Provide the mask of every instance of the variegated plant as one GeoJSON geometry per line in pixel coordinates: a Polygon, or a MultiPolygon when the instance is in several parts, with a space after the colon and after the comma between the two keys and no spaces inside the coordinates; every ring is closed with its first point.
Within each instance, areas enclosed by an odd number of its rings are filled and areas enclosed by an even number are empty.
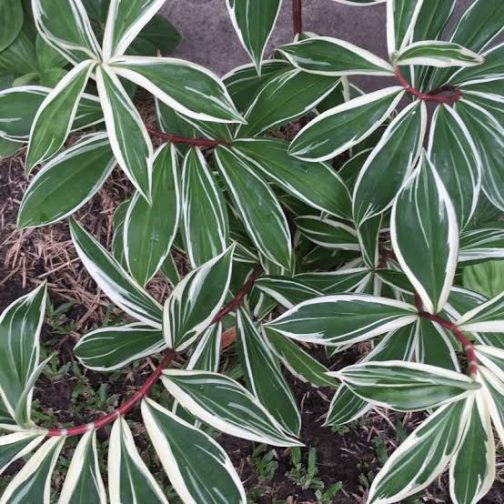
{"type": "Polygon", "coordinates": [[[23,85],[0,92],[0,138],[27,144],[27,171],[42,163],[22,200],[18,222],[22,228],[48,225],[71,215],[93,197],[117,163],[135,186],[134,196],[117,207],[112,251],[107,251],[73,219],[70,223],[73,242],[81,261],[104,293],[131,319],[123,326],[103,327],[83,336],[75,348],[77,358],[86,368],[107,372],[161,352],[159,366],[136,393],[115,410],[85,425],[45,429],[33,425],[30,406],[33,387],[44,364],[39,362],[39,337],[46,296],[44,286],[12,304],[0,319],[0,383],[2,427],[11,433],[0,438],[0,469],[37,450],[7,487],[0,502],[51,502],[51,475],[67,437],[81,436],[59,496],[60,502],[147,502],[167,502],[163,491],[140,457],[125,415],[140,403],[144,427],[176,493],[187,503],[246,503],[245,491],[228,457],[208,433],[208,427],[238,437],[277,446],[299,445],[300,413],[283,368],[312,386],[335,388],[326,423],[332,426],[351,422],[377,406],[404,412],[428,410],[429,415],[391,456],[373,482],[368,498],[370,504],[398,502],[424,489],[449,466],[449,493],[454,504],[474,504],[488,492],[495,478],[496,445],[493,428],[504,443],[504,292],[491,300],[460,286],[458,274],[464,267],[504,257],[504,228],[498,219],[504,211],[504,45],[492,43],[504,28],[504,3],[500,0],[475,0],[447,38],[442,39],[456,0],[340,0],[349,5],[386,4],[388,60],[342,40],[302,32],[301,0],[293,0],[295,40],[264,61],[265,48],[282,4],[281,0],[226,0],[231,19],[253,63],[236,69],[221,80],[200,66],[176,59],[124,55],[127,48],[165,0],[111,0],[101,42],[87,17],[90,3],[77,0],[31,0],[39,34],[74,66],[53,89],[23,85]],[[327,358],[365,340],[372,350],[359,362],[333,373],[309,353],[311,345],[324,345],[327,358]],[[154,96],[160,130],[145,125],[124,87],[125,80],[142,87],[154,96]],[[219,372],[221,349],[234,342],[245,386],[219,372]],[[107,489],[101,478],[95,432],[110,425],[107,489]],[[361,75],[396,78],[397,83],[369,94],[349,80],[361,75]],[[145,287],[160,272],[174,288],[162,307],[145,287]],[[168,408],[147,398],[156,382],[163,382],[168,408]],[[180,280],[173,249],[186,256],[190,272],[180,280]],[[65,147],[70,132],[93,128],[75,144],[65,147]],[[283,126],[294,121],[302,127],[292,140],[283,126]],[[149,136],[167,141],[155,153],[149,136]]]}

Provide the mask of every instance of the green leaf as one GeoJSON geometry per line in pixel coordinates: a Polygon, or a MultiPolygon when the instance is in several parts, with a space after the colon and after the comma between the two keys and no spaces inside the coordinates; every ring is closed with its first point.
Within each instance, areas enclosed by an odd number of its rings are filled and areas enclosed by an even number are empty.
{"type": "Polygon", "coordinates": [[[359,242],[356,231],[347,225],[332,219],[313,216],[302,216],[296,218],[295,222],[297,227],[301,234],[314,243],[325,248],[358,251],[360,250],[359,242]]]}
{"type": "Polygon", "coordinates": [[[450,465],[450,495],[454,504],[470,504],[480,501],[492,487],[496,474],[495,462],[496,452],[493,432],[490,417],[485,399],[481,394],[477,394],[470,410],[463,437],[450,465]]]}
{"type": "Polygon", "coordinates": [[[107,65],[103,64],[97,68],[96,74],[98,91],[102,106],[109,138],[112,149],[119,165],[133,184],[148,201],[150,201],[152,180],[152,167],[153,149],[151,141],[141,116],[128,96],[119,79],[107,65]]]}
{"type": "Polygon", "coordinates": [[[460,372],[460,368],[457,356],[455,352],[454,343],[450,336],[442,327],[437,324],[424,319],[420,319],[417,323],[418,327],[416,338],[416,358],[418,362],[447,369],[455,370],[460,372]]]}
{"type": "Polygon", "coordinates": [[[33,15],[38,31],[47,42],[74,64],[90,59],[96,61],[101,60],[101,50],[93,31],[85,8],[80,0],[67,0],[63,2],[55,2],[51,0],[32,0],[33,15]]]}
{"type": "Polygon", "coordinates": [[[222,253],[191,272],[177,285],[166,302],[164,308],[164,334],[167,346],[180,352],[190,346],[195,340],[211,323],[221,308],[230,285],[234,247],[233,245],[222,253]]]}
{"type": "Polygon", "coordinates": [[[103,55],[105,62],[116,56],[122,56],[134,40],[154,16],[164,3],[163,0],[129,0],[126,2],[119,0],[111,0],[108,12],[103,39],[103,55]]]}
{"type": "Polygon", "coordinates": [[[480,193],[482,167],[478,150],[470,133],[461,118],[452,107],[437,107],[433,115],[429,144],[429,156],[445,186],[455,208],[460,228],[466,227],[470,221],[476,209],[480,193]]]}
{"type": "Polygon", "coordinates": [[[358,295],[335,295],[321,297],[303,302],[283,314],[275,320],[266,325],[268,329],[285,336],[296,340],[328,345],[337,345],[354,343],[370,339],[374,337],[413,323],[416,319],[416,309],[412,306],[402,302],[376,296],[358,295]]]}
{"type": "Polygon", "coordinates": [[[348,366],[337,372],[329,373],[334,377],[339,379],[358,395],[376,405],[399,411],[419,411],[440,406],[472,395],[474,391],[480,388],[479,384],[463,374],[442,368],[424,364],[393,360],[394,361],[369,362],[348,366]]]}
{"type": "Polygon", "coordinates": [[[45,72],[52,69],[60,68],[66,66],[67,62],[65,58],[56,50],[52,46],[45,42],[44,38],[39,34],[37,34],[35,45],[38,64],[39,67],[42,72],[45,72]]]}
{"type": "MultiPolygon", "coordinates": [[[[35,32],[30,28],[28,23],[24,23],[23,27],[16,38],[10,46],[0,53],[0,69],[16,76],[23,76],[26,74],[32,74],[32,78],[37,78],[39,70],[35,49],[35,32]]],[[[19,84],[19,78],[14,81],[13,85],[19,84]]]]}
{"type": "Polygon", "coordinates": [[[196,504],[218,504],[224,501],[239,504],[246,504],[246,495],[238,475],[224,450],[208,435],[190,425],[151,400],[144,400],[142,404],[142,414],[147,432],[172,485],[180,497],[185,502],[192,502],[196,504]]]}
{"type": "Polygon", "coordinates": [[[257,68],[257,72],[261,74],[261,63],[268,40],[273,30],[279,14],[282,0],[226,0],[226,5],[234,27],[242,44],[257,68]]]}
{"type": "Polygon", "coordinates": [[[486,262],[465,267],[463,271],[463,283],[464,287],[477,292],[490,299],[504,291],[504,262],[500,261],[488,261],[486,262]]]}
{"type": "Polygon", "coordinates": [[[468,67],[482,64],[485,61],[483,57],[468,49],[460,45],[453,42],[437,41],[426,41],[416,42],[404,48],[395,56],[395,60],[398,65],[417,65],[443,68],[450,67],[468,67]]]}
{"type": "Polygon", "coordinates": [[[382,226],[383,215],[379,214],[362,223],[357,230],[357,232],[363,259],[365,264],[370,268],[374,269],[378,267],[380,262],[380,234],[382,226]]]}
{"type": "Polygon", "coordinates": [[[502,79],[504,75],[504,43],[501,43],[493,47],[481,54],[485,61],[480,65],[460,69],[450,80],[451,83],[464,85],[476,81],[494,78],[502,79]]]}
{"type": "Polygon", "coordinates": [[[104,484],[100,474],[96,438],[96,431],[88,431],[81,439],[74,452],[61,492],[59,500],[59,504],[78,504],[84,502],[106,504],[107,498],[104,484]]]}
{"type": "Polygon", "coordinates": [[[298,345],[290,340],[272,331],[266,331],[267,339],[273,350],[284,366],[295,376],[302,381],[309,383],[316,387],[336,387],[336,381],[327,375],[329,370],[298,345]]]}
{"type": "Polygon", "coordinates": [[[134,323],[123,326],[104,327],[85,334],[78,342],[73,351],[75,355],[84,367],[98,371],[107,372],[122,368],[131,362],[150,356],[161,351],[166,345],[161,331],[141,323],[134,323]]]}
{"type": "Polygon", "coordinates": [[[0,52],[5,50],[17,37],[23,25],[23,11],[21,2],[18,0],[3,0],[0,3],[0,52]]]}
{"type": "Polygon", "coordinates": [[[378,144],[369,155],[358,176],[353,195],[353,214],[355,222],[359,225],[364,221],[377,215],[388,209],[407,178],[411,174],[420,154],[425,134],[427,118],[427,110],[425,104],[417,100],[402,110],[386,129],[378,144]]]}
{"type": "Polygon", "coordinates": [[[9,434],[5,434],[0,437],[0,475],[15,461],[24,457],[33,451],[46,437],[38,431],[21,431],[9,434]]]}
{"type": "Polygon", "coordinates": [[[51,500],[51,477],[56,463],[62,447],[65,441],[65,437],[52,437],[44,443],[14,477],[10,482],[3,492],[1,502],[6,503],[25,502],[23,503],[36,502],[50,504],[51,500]]]}
{"type": "Polygon", "coordinates": [[[129,276],[115,259],[86,231],[77,223],[77,222],[70,220],[70,229],[74,245],[81,260],[88,272],[105,294],[118,306],[134,318],[152,327],[159,329],[162,321],[162,309],[158,302],[153,298],[133,279],[129,276]]]}
{"type": "Polygon", "coordinates": [[[415,24],[413,38],[414,41],[427,40],[434,40],[439,37],[451,16],[455,7],[456,0],[445,0],[441,2],[438,0],[423,0],[422,5],[415,24]]]}
{"type": "Polygon", "coordinates": [[[504,292],[500,292],[497,296],[474,308],[457,320],[456,324],[462,331],[481,332],[504,332],[504,292]]]}
{"type": "Polygon", "coordinates": [[[21,144],[17,142],[13,142],[0,137],[0,160],[14,155],[19,149],[21,145],[21,144]]]}
{"type": "Polygon", "coordinates": [[[74,67],[58,84],[45,99],[38,110],[33,123],[30,137],[30,141],[26,158],[26,171],[29,173],[33,167],[49,159],[60,150],[66,141],[77,113],[78,104],[83,93],[89,77],[94,67],[94,62],[87,60],[74,67]]]}
{"type": "Polygon", "coordinates": [[[205,332],[192,353],[190,358],[187,363],[186,368],[188,370],[200,370],[212,372],[217,372],[219,367],[220,361],[222,342],[222,324],[220,321],[219,323],[211,325],[205,332]]]}
{"type": "Polygon", "coordinates": [[[368,500],[369,504],[384,504],[398,502],[423,490],[440,475],[456,451],[458,447],[469,411],[467,401],[459,401],[439,409],[417,428],[395,451],[373,481],[368,500]]]}
{"type": "Polygon", "coordinates": [[[470,102],[464,99],[456,104],[455,109],[463,121],[479,152],[484,169],[482,170],[483,180],[483,189],[486,195],[493,205],[502,210],[504,209],[504,172],[501,167],[504,166],[504,134],[502,126],[491,114],[481,107],[470,102]]]}
{"type": "Polygon", "coordinates": [[[301,302],[321,295],[321,292],[313,288],[294,278],[269,276],[263,276],[257,280],[253,286],[273,298],[278,303],[288,309],[301,302]]]}
{"type": "Polygon", "coordinates": [[[112,171],[115,165],[115,159],[110,148],[107,135],[103,133],[99,133],[86,137],[53,159],[34,177],[24,195],[19,211],[17,224],[19,228],[26,228],[37,227],[54,223],[67,217],[75,212],[85,204],[95,195],[112,171]]]}
{"type": "Polygon", "coordinates": [[[387,42],[389,55],[393,56],[395,52],[403,49],[406,45],[410,43],[421,8],[424,0],[419,0],[412,2],[409,0],[391,0],[387,2],[387,42]]]}
{"type": "Polygon", "coordinates": [[[268,259],[282,267],[289,269],[291,260],[292,249],[290,232],[285,215],[278,201],[270,187],[252,170],[248,162],[232,150],[225,147],[218,147],[215,152],[215,158],[219,169],[223,176],[241,218],[251,239],[262,254],[268,259]]]}
{"type": "Polygon", "coordinates": [[[291,144],[289,153],[294,156],[309,161],[322,161],[333,158],[355,146],[374,132],[390,115],[405,93],[402,87],[394,86],[353,99],[343,104],[330,109],[319,116],[300,131],[291,144]]]}
{"type": "Polygon", "coordinates": [[[131,274],[141,285],[146,285],[159,270],[168,255],[177,231],[179,222],[180,206],[178,161],[175,146],[166,144],[156,152],[153,161],[152,192],[150,205],[138,191],[132,198],[125,217],[124,226],[124,247],[126,263],[131,274]]]}
{"type": "Polygon", "coordinates": [[[486,405],[491,417],[492,421],[501,443],[503,442],[504,438],[504,383],[498,377],[493,371],[481,365],[478,370],[483,386],[482,392],[483,392],[486,405]]]}
{"type": "Polygon", "coordinates": [[[277,75],[285,72],[290,69],[289,63],[283,60],[267,60],[262,62],[261,73],[259,76],[255,65],[246,65],[238,67],[234,69],[223,77],[223,81],[233,101],[240,112],[245,112],[249,107],[257,94],[267,82],[277,75]]]}
{"type": "Polygon", "coordinates": [[[393,75],[394,71],[390,64],[366,50],[340,39],[329,37],[311,37],[288,45],[281,46],[279,50],[294,66],[306,72],[333,77],[353,75],[364,75],[387,76],[393,75]]]}
{"type": "Polygon", "coordinates": [[[301,443],[284,433],[281,426],[256,398],[235,380],[220,374],[203,371],[165,370],[163,374],[163,383],[171,395],[189,412],[206,424],[224,433],[245,439],[274,446],[295,446],[301,443]]]}
{"type": "Polygon", "coordinates": [[[258,331],[246,312],[239,310],[237,314],[237,347],[248,388],[260,402],[282,426],[288,432],[296,436],[300,434],[301,419],[296,402],[291,390],[282,373],[279,365],[263,334],[258,331]]]}
{"type": "Polygon", "coordinates": [[[419,295],[428,312],[437,313],[443,308],[452,286],[457,265],[458,247],[458,228],[455,210],[444,185],[436,170],[426,155],[424,154],[414,175],[396,199],[393,207],[391,219],[391,240],[398,262],[419,295]]]}
{"type": "Polygon", "coordinates": [[[110,440],[108,456],[108,480],[109,494],[111,502],[153,503],[158,502],[164,504],[168,503],[163,491],[160,487],[143,461],[136,447],[132,433],[125,419],[121,417],[114,422],[110,436],[110,440]]]}
{"type": "Polygon", "coordinates": [[[114,59],[110,63],[112,70],[120,76],[125,78],[146,89],[158,99],[182,114],[195,119],[213,122],[230,123],[243,122],[242,118],[236,109],[224,85],[213,73],[201,66],[182,60],[171,58],[126,56],[126,57],[114,59]]]}
{"type": "Polygon", "coordinates": [[[367,282],[369,276],[369,272],[367,268],[349,268],[331,272],[325,272],[303,273],[295,276],[295,280],[300,281],[309,286],[328,295],[337,294],[358,290],[360,285],[367,282]]]}
{"type": "Polygon", "coordinates": [[[229,229],[228,216],[222,191],[203,154],[199,149],[190,149],[185,157],[182,175],[182,195],[183,233],[186,250],[193,267],[197,267],[221,253],[226,249],[229,238],[229,229]]]}
{"type": "Polygon", "coordinates": [[[0,317],[0,395],[4,405],[8,412],[17,422],[25,423],[29,421],[31,410],[31,400],[33,389],[33,378],[36,374],[39,362],[40,348],[39,339],[44,317],[47,294],[46,285],[42,285],[27,295],[18,299],[6,308],[0,317]]]}
{"type": "Polygon", "coordinates": [[[307,114],[330,93],[334,90],[338,83],[335,78],[311,74],[295,69],[278,75],[269,80],[258,93],[245,114],[246,124],[240,125],[237,134],[242,137],[252,137],[278,128],[283,125],[307,114]]]}
{"type": "Polygon", "coordinates": [[[141,56],[157,56],[159,51],[162,55],[166,55],[174,51],[182,39],[181,35],[170,22],[161,15],[155,15],[145,26],[136,38],[132,43],[128,51],[129,54],[135,54],[141,56]]]}
{"type": "Polygon", "coordinates": [[[288,152],[288,144],[284,141],[276,139],[244,139],[233,142],[234,150],[251,162],[252,167],[256,168],[259,173],[299,200],[321,211],[346,219],[351,218],[351,205],[349,191],[336,170],[324,163],[310,163],[291,157],[288,152]]]}
{"type": "Polygon", "coordinates": [[[459,262],[481,261],[487,259],[500,259],[504,258],[504,224],[496,222],[488,225],[488,227],[481,227],[477,229],[468,230],[460,234],[460,239],[459,262]]]}
{"type": "MultiPolygon", "coordinates": [[[[32,125],[38,110],[51,90],[47,88],[39,86],[21,86],[0,91],[0,117],[2,117],[0,124],[0,137],[17,142],[28,142],[32,125]]],[[[99,100],[91,95],[84,94],[79,105],[72,130],[87,128],[103,120],[99,100]]]]}
{"type": "Polygon", "coordinates": [[[331,426],[339,426],[348,424],[360,418],[372,409],[372,405],[367,401],[358,396],[349,388],[342,383],[338,388],[331,402],[325,423],[324,425],[331,426]]]}

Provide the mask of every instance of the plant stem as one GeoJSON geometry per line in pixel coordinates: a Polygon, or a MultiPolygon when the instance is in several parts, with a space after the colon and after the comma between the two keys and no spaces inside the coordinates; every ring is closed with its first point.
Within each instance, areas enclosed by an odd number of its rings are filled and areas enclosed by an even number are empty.
{"type": "Polygon", "coordinates": [[[406,91],[419,99],[428,102],[432,102],[440,104],[445,104],[452,105],[458,101],[459,101],[462,96],[460,89],[452,86],[444,86],[429,93],[423,93],[412,87],[403,75],[398,67],[396,67],[395,72],[396,77],[401,85],[403,86],[406,91]],[[445,92],[447,91],[452,94],[444,95],[440,95],[437,93],[445,92]]]}
{"type": "Polygon", "coordinates": [[[292,0],[292,6],[293,28],[294,34],[295,36],[303,32],[303,28],[302,5],[302,0],[292,0]]]}
{"type": "MultiPolygon", "coordinates": [[[[166,349],[162,359],[156,368],[139,389],[125,402],[118,408],[112,412],[107,414],[93,422],[72,427],[67,429],[63,428],[50,428],[47,432],[47,436],[52,437],[66,436],[67,437],[81,435],[91,430],[98,430],[113,422],[119,417],[125,415],[147,396],[160,377],[164,369],[167,368],[178,355],[173,349],[166,349]]],[[[230,313],[238,308],[243,302],[248,293],[250,292],[263,269],[258,265],[242,287],[237,293],[231,302],[219,311],[210,324],[218,323],[230,313]]]]}
{"type": "Polygon", "coordinates": [[[182,137],[162,132],[154,128],[146,126],[146,129],[151,135],[172,143],[182,144],[194,146],[194,147],[207,148],[207,149],[214,148],[220,145],[230,145],[230,142],[222,140],[198,139],[187,137],[182,137]]]}
{"type": "Polygon", "coordinates": [[[448,330],[452,332],[452,333],[462,345],[467,357],[469,364],[469,373],[473,376],[477,374],[478,367],[476,354],[472,343],[456,325],[440,316],[431,314],[423,310],[422,303],[418,294],[415,294],[415,300],[419,316],[436,323],[448,330]]]}

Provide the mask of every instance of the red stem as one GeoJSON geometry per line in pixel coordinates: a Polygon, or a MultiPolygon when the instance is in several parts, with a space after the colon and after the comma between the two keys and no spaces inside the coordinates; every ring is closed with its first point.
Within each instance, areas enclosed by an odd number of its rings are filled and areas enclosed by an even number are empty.
{"type": "MultiPolygon", "coordinates": [[[[67,436],[65,437],[81,435],[91,430],[98,430],[113,422],[119,417],[125,415],[147,396],[160,377],[163,370],[171,364],[178,354],[172,349],[167,349],[162,359],[156,368],[139,389],[125,402],[118,408],[112,412],[107,414],[93,422],[72,427],[67,429],[63,428],[52,428],[48,430],[47,436],[52,437],[67,436]]],[[[257,266],[253,272],[231,302],[218,312],[211,323],[212,324],[218,323],[226,316],[240,306],[255,283],[261,272],[261,267],[257,266]]]]}
{"type": "Polygon", "coordinates": [[[231,144],[227,141],[221,140],[197,139],[186,137],[182,137],[162,132],[154,128],[146,126],[146,129],[151,135],[172,143],[182,144],[189,145],[196,147],[205,148],[214,148],[220,145],[227,145],[231,144]]]}
{"type": "Polygon", "coordinates": [[[455,336],[462,345],[467,357],[469,364],[469,373],[476,376],[478,367],[477,363],[477,359],[473,344],[456,325],[449,321],[444,319],[440,316],[431,314],[423,310],[422,302],[418,294],[415,292],[415,303],[418,309],[419,316],[436,323],[448,330],[455,336]]]}
{"type": "Polygon", "coordinates": [[[303,28],[302,5],[302,0],[292,0],[292,6],[293,26],[293,30],[295,36],[303,32],[303,28]]]}
{"type": "Polygon", "coordinates": [[[412,87],[410,84],[402,74],[398,66],[396,68],[395,73],[398,80],[407,92],[420,99],[427,102],[432,102],[440,104],[445,104],[452,105],[462,97],[462,94],[459,88],[441,88],[430,93],[423,93],[412,87]],[[445,95],[441,95],[435,94],[444,91],[450,91],[451,94],[445,95]]]}

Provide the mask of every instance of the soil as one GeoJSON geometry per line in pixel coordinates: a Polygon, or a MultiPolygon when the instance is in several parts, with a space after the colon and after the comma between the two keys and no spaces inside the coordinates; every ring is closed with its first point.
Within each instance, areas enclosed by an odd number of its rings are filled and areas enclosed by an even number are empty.
{"type": "MultiPolygon", "coordinates": [[[[49,352],[57,351],[54,365],[58,372],[44,374],[37,383],[34,408],[41,416],[36,420],[41,424],[84,423],[97,416],[102,410],[114,408],[144,380],[154,363],[146,361],[111,375],[90,372],[79,368],[73,359],[72,349],[79,336],[96,325],[110,307],[76,259],[69,237],[67,225],[61,224],[23,233],[15,230],[17,209],[26,183],[23,173],[22,155],[0,162],[0,310],[42,281],[47,280],[52,301],[55,306],[70,302],[72,306],[65,314],[61,323],[70,329],[68,334],[59,334],[54,326],[45,326],[42,342],[49,352]],[[96,397],[104,386],[108,400],[102,404],[96,397]]],[[[340,482],[343,488],[331,502],[345,504],[365,502],[367,488],[386,457],[398,444],[398,432],[409,432],[422,419],[421,415],[402,415],[381,411],[370,413],[365,419],[337,431],[322,426],[332,393],[328,390],[311,388],[295,379],[288,377],[302,411],[302,440],[306,446],[302,452],[304,467],[309,448],[316,448],[318,477],[327,486],[340,482]]],[[[275,449],[272,456],[279,466],[269,481],[259,480],[254,462],[252,443],[222,435],[218,439],[230,456],[255,504],[281,503],[296,504],[317,502],[314,489],[304,489],[287,474],[292,470],[291,450],[275,449]]],[[[117,202],[125,198],[130,189],[122,176],[117,172],[100,194],[79,213],[79,219],[106,245],[110,245],[113,211],[117,202]]],[[[448,503],[446,476],[429,487],[421,500],[409,502],[448,503]]],[[[491,491],[481,502],[485,504],[501,504],[504,500],[504,483],[500,474],[491,491]]],[[[329,365],[334,369],[355,362],[365,348],[348,350],[329,365]]],[[[139,422],[134,428],[142,454],[148,456],[148,445],[139,422]]],[[[167,293],[154,282],[149,289],[161,300],[167,293]]],[[[17,462],[1,479],[2,484],[22,466],[17,462]]],[[[99,442],[106,444],[108,432],[105,428],[99,432],[99,442]]],[[[164,478],[154,459],[151,463],[156,477],[164,478]]],[[[136,409],[127,417],[134,422],[141,420],[136,409]]],[[[75,444],[70,442],[64,453],[70,456],[75,444]]],[[[63,479],[59,468],[55,477],[56,485],[63,479]]]]}

